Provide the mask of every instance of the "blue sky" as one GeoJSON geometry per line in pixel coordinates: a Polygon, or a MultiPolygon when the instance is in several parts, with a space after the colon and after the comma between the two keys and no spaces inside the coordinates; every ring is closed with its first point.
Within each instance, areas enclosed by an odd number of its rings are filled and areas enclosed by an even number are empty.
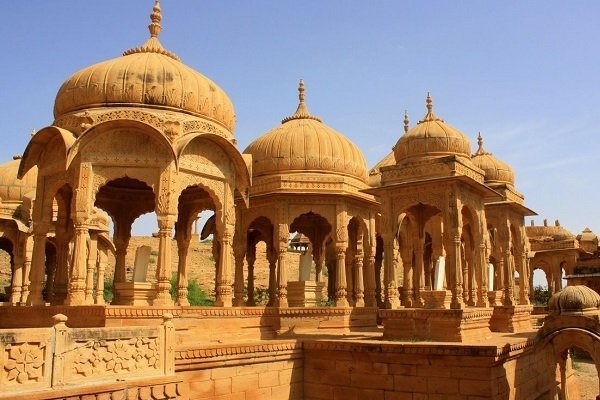
{"type": "MultiPolygon", "coordinates": [[[[600,112],[600,23],[600,2],[594,1],[333,1],[236,1],[162,0],[163,28],[160,39],[165,47],[181,56],[182,61],[211,78],[228,93],[236,108],[238,124],[235,134],[240,150],[296,110],[298,80],[305,79],[308,108],[330,126],[346,135],[361,148],[370,167],[386,155],[401,135],[404,109],[408,109],[413,124],[425,114],[425,95],[430,90],[437,114],[470,137],[475,152],[477,131],[482,131],[486,149],[515,168],[518,188],[526,197],[526,204],[541,215],[535,221],[558,219],[575,234],[587,226],[600,233],[598,168],[600,112]]],[[[0,130],[2,137],[0,160],[8,160],[15,154],[22,154],[32,130],[52,124],[53,99],[61,83],[75,71],[97,62],[115,57],[145,41],[153,0],[54,0],[4,1],[0,31],[3,47],[0,80],[0,130]]]]}

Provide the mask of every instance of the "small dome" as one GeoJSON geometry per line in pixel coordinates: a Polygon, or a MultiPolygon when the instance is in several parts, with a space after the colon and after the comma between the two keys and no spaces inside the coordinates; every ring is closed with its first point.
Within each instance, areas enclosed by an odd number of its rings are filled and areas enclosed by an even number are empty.
{"type": "Polygon", "coordinates": [[[513,169],[507,164],[498,159],[488,152],[483,149],[483,140],[480,133],[478,136],[478,149],[471,159],[474,165],[483,170],[485,175],[483,180],[487,184],[507,184],[514,185],[515,181],[515,175],[513,169]]]}
{"type": "Polygon", "coordinates": [[[258,138],[245,149],[244,153],[251,154],[253,162],[252,173],[254,177],[276,174],[295,172],[326,172],[354,177],[365,183],[367,179],[367,168],[365,159],[358,147],[342,134],[329,127],[318,118],[308,112],[304,99],[304,85],[301,79],[299,89],[299,96],[300,102],[296,112],[291,116],[284,119],[280,125],[258,138]]]}
{"type": "Polygon", "coordinates": [[[418,124],[403,135],[398,141],[394,147],[395,161],[399,164],[404,161],[422,157],[435,157],[453,155],[463,156],[470,159],[471,155],[471,148],[469,139],[463,133],[447,124],[433,113],[433,109],[431,97],[428,93],[427,100],[427,113],[423,119],[418,124]]]}
{"type": "Polygon", "coordinates": [[[20,158],[15,157],[15,159],[4,164],[0,165],[0,200],[3,202],[21,202],[26,194],[33,192],[35,195],[35,191],[37,182],[37,167],[32,168],[22,179],[18,179],[17,176],[20,162],[20,158]]]}
{"type": "Polygon", "coordinates": [[[574,235],[569,231],[565,228],[557,221],[554,226],[548,226],[545,220],[543,226],[525,226],[527,236],[531,239],[538,240],[550,240],[550,239],[554,241],[571,240],[575,239],[575,235],[574,235]]]}
{"type": "Polygon", "coordinates": [[[55,100],[54,113],[55,119],[67,113],[95,107],[142,106],[180,111],[217,122],[232,133],[235,125],[235,113],[232,102],[224,91],[208,78],[181,62],[177,56],[164,49],[158,38],[161,29],[160,22],[162,18],[157,0],[149,27],[151,36],[141,47],[128,50],[120,57],[93,65],[75,73],[65,81],[59,90],[55,100]]]}
{"type": "Polygon", "coordinates": [[[599,240],[598,235],[595,234],[590,228],[586,227],[577,237],[577,239],[581,242],[590,242],[598,244],[599,240]]]}
{"type": "Polygon", "coordinates": [[[580,312],[596,310],[600,307],[600,295],[592,289],[584,285],[576,285],[572,286],[568,286],[562,290],[554,294],[551,298],[548,306],[551,311],[558,314],[580,312]]]}

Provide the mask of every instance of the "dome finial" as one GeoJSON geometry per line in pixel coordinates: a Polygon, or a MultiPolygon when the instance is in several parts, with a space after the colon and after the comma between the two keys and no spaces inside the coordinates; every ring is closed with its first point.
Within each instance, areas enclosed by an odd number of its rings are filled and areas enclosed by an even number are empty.
{"type": "Polygon", "coordinates": [[[148,26],[150,33],[150,37],[158,37],[159,34],[162,28],[160,24],[162,17],[160,4],[160,0],[156,0],[154,5],[152,14],[150,16],[151,22],[148,26]]]}
{"type": "Polygon", "coordinates": [[[475,154],[473,155],[490,155],[492,154],[484,150],[483,145],[483,138],[481,134],[481,132],[478,132],[477,142],[478,146],[478,148],[475,154]]]}
{"type": "Polygon", "coordinates": [[[426,105],[428,112],[428,113],[432,113],[433,105],[432,99],[430,93],[431,92],[427,92],[426,105]]]}
{"type": "Polygon", "coordinates": [[[311,115],[306,106],[305,101],[305,87],[303,79],[300,79],[299,84],[298,90],[299,98],[299,103],[296,111],[293,115],[283,119],[282,123],[292,120],[299,119],[312,119],[317,121],[322,122],[319,118],[311,115]]]}
{"type": "Polygon", "coordinates": [[[305,96],[304,91],[305,93],[304,83],[303,79],[300,79],[299,84],[298,90],[299,94],[299,102],[300,104],[304,104],[305,102],[305,96]]]}
{"type": "Polygon", "coordinates": [[[433,112],[433,102],[431,97],[430,92],[427,92],[426,103],[427,113],[423,119],[418,122],[418,124],[429,121],[439,121],[443,122],[443,120],[437,117],[433,112]]]}
{"type": "Polygon", "coordinates": [[[161,9],[159,0],[155,0],[155,3],[153,7],[153,11],[150,15],[151,22],[148,26],[150,33],[150,38],[140,47],[130,49],[125,51],[123,54],[125,56],[138,53],[156,53],[164,55],[174,59],[180,61],[179,57],[173,53],[163,48],[162,44],[158,41],[158,36],[163,28],[160,23],[162,19],[161,9]]]}
{"type": "Polygon", "coordinates": [[[407,133],[409,129],[409,115],[407,110],[405,110],[404,119],[404,132],[407,133]]]}

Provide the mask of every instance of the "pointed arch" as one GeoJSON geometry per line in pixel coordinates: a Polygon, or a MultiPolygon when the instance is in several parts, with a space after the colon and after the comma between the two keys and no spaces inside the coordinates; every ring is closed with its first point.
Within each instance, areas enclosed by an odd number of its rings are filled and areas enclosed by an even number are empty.
{"type": "Polygon", "coordinates": [[[251,183],[251,176],[249,168],[251,161],[247,159],[248,155],[242,155],[231,141],[221,136],[215,134],[199,132],[194,132],[185,135],[174,143],[174,151],[178,160],[181,158],[185,150],[192,141],[198,138],[206,139],[220,147],[226,154],[234,165],[236,176],[236,189],[244,200],[245,206],[248,207],[249,190],[251,183]]]}
{"type": "Polygon", "coordinates": [[[19,168],[17,177],[22,180],[24,176],[33,166],[38,165],[47,146],[54,138],[59,138],[64,146],[64,153],[53,155],[63,162],[65,170],[67,167],[67,159],[70,150],[76,141],[75,135],[71,132],[65,129],[54,126],[48,126],[37,132],[32,138],[28,144],[23,155],[19,168]]]}

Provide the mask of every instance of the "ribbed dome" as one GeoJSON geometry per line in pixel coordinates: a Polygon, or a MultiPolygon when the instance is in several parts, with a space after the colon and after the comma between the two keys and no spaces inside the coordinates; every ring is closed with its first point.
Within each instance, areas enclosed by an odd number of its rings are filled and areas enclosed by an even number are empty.
{"type": "Polygon", "coordinates": [[[560,224],[557,220],[554,226],[548,226],[545,221],[543,226],[526,226],[526,232],[527,236],[531,239],[538,240],[547,240],[552,239],[553,241],[570,240],[575,239],[575,235],[562,226],[560,224]]]}
{"type": "Polygon", "coordinates": [[[485,175],[484,178],[485,183],[490,184],[501,183],[514,185],[515,181],[515,175],[513,169],[507,164],[498,159],[488,152],[483,149],[483,140],[480,133],[478,136],[478,145],[479,147],[477,151],[472,157],[472,161],[474,165],[483,170],[485,175]]]}
{"type": "Polygon", "coordinates": [[[158,35],[161,29],[160,22],[162,18],[158,1],[154,7],[149,27],[151,34],[150,39],[140,47],[126,51],[123,56],[93,65],[75,73],[65,81],[57,93],[54,109],[55,119],[67,113],[93,107],[138,106],[172,109],[215,121],[233,133],[235,125],[235,113],[232,102],[224,91],[208,78],[181,62],[177,56],[164,49],[158,39],[158,35]]]}
{"type": "Polygon", "coordinates": [[[559,292],[553,295],[548,304],[549,310],[559,314],[597,310],[600,306],[600,295],[592,289],[587,286],[581,285],[575,285],[573,286],[568,286],[559,292]]]}
{"type": "Polygon", "coordinates": [[[597,244],[599,240],[598,235],[595,234],[590,228],[586,227],[577,237],[577,239],[581,242],[590,242],[595,243],[597,244]]]}
{"type": "Polygon", "coordinates": [[[4,202],[18,202],[22,201],[25,195],[32,192],[35,193],[37,181],[37,167],[33,167],[24,177],[23,179],[18,179],[17,174],[20,162],[20,158],[18,158],[0,165],[0,199],[4,202]]]}
{"type": "Polygon", "coordinates": [[[427,100],[427,107],[428,111],[424,118],[414,127],[404,134],[398,141],[394,147],[395,161],[399,164],[404,161],[424,157],[434,157],[452,155],[463,156],[469,158],[471,157],[471,148],[469,140],[463,133],[447,124],[433,113],[432,100],[428,93],[427,100]]]}
{"type": "Polygon", "coordinates": [[[294,172],[328,172],[340,175],[349,175],[366,183],[367,177],[367,168],[365,159],[360,150],[348,138],[321,122],[319,118],[313,116],[308,112],[304,100],[304,83],[300,81],[299,93],[300,103],[296,112],[291,116],[283,120],[282,124],[255,140],[243,152],[253,156],[252,172],[255,177],[267,175],[294,172]]]}

